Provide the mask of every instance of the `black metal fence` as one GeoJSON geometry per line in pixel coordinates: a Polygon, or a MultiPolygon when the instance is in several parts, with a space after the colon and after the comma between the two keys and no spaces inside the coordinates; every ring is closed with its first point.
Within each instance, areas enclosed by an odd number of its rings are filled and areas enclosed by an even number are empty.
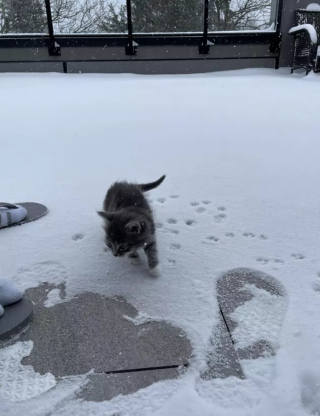
{"type": "MultiPolygon", "coordinates": [[[[219,0],[196,0],[201,2],[202,8],[200,19],[195,26],[199,31],[186,32],[146,33],[140,33],[134,32],[132,4],[136,7],[135,0],[126,0],[126,4],[121,6],[121,14],[117,21],[117,27],[121,27],[123,33],[87,33],[88,31],[80,33],[59,33],[60,30],[55,30],[55,23],[52,16],[52,1],[58,0],[45,0],[45,26],[44,33],[35,34],[19,33],[4,33],[0,35],[0,62],[12,62],[1,60],[1,48],[47,48],[50,57],[61,57],[62,48],[86,48],[90,47],[105,48],[113,47],[124,48],[125,55],[134,57],[139,54],[139,47],[168,46],[184,46],[197,47],[199,55],[205,58],[209,55],[211,46],[226,45],[269,45],[270,56],[262,57],[275,59],[275,67],[278,68],[281,40],[281,23],[283,0],[274,0],[273,6],[272,27],[267,30],[232,30],[223,30],[213,31],[214,12],[213,7],[219,0]]],[[[67,73],[67,59],[63,64],[63,68],[67,73]]],[[[262,58],[254,54],[250,59],[262,58]]],[[[225,21],[224,26],[228,29],[228,25],[225,21]]],[[[267,0],[251,0],[255,1],[269,1],[267,0]]],[[[106,12],[110,17],[110,10],[106,12]]],[[[109,24],[108,29],[113,26],[109,24]]],[[[227,56],[221,59],[228,59],[227,56]]]]}

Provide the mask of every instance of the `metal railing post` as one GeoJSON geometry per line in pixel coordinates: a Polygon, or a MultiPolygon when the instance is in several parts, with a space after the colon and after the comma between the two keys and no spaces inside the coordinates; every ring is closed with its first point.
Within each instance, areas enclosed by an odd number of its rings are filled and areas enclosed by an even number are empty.
{"type": "Polygon", "coordinates": [[[203,35],[201,44],[199,46],[199,54],[209,54],[210,50],[210,46],[208,44],[208,26],[209,6],[209,0],[204,0],[204,11],[203,30],[203,35]]]}
{"type": "Polygon", "coordinates": [[[277,17],[276,26],[276,30],[278,34],[281,34],[281,26],[282,20],[283,4],[283,0],[278,0],[277,17]]]}
{"type": "Polygon", "coordinates": [[[48,48],[49,56],[61,56],[61,52],[60,47],[56,42],[54,38],[54,33],[52,19],[51,7],[50,0],[45,0],[46,13],[47,19],[48,30],[49,38],[49,46],[48,48]]]}
{"type": "Polygon", "coordinates": [[[128,45],[126,46],[125,51],[126,55],[136,55],[137,53],[137,47],[133,39],[133,32],[132,17],[131,4],[131,0],[126,0],[127,16],[128,36],[128,45]]]}
{"type": "Polygon", "coordinates": [[[278,37],[277,40],[269,45],[269,52],[273,53],[277,53],[278,55],[275,59],[275,69],[279,69],[280,58],[281,46],[282,35],[281,30],[282,17],[283,9],[283,0],[278,0],[277,5],[277,12],[275,26],[276,32],[278,37]]]}

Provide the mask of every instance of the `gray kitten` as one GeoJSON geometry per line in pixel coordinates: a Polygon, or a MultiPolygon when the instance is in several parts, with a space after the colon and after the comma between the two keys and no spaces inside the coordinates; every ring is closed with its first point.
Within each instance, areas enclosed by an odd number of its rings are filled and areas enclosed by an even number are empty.
{"type": "Polygon", "coordinates": [[[147,256],[149,269],[155,275],[159,275],[159,264],[156,240],[155,235],[155,227],[153,217],[152,210],[146,198],[143,193],[155,188],[159,186],[165,178],[165,175],[155,182],[147,184],[133,184],[125,181],[114,183],[109,189],[105,198],[103,206],[104,211],[98,212],[99,215],[104,218],[105,222],[106,242],[107,246],[111,249],[114,256],[128,256],[133,264],[137,264],[141,261],[137,250],[143,248],[147,256]]]}

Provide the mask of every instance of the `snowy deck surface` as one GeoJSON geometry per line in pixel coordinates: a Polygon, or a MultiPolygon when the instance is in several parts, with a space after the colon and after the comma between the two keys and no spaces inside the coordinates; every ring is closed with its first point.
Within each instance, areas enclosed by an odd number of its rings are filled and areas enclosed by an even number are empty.
{"type": "MultiPolygon", "coordinates": [[[[1,274],[40,299],[41,316],[58,317],[54,323],[48,319],[41,322],[46,331],[42,339],[27,334],[35,333],[39,313],[22,336],[0,350],[0,415],[53,416],[85,415],[158,416],[298,416],[317,415],[320,411],[320,276],[319,111],[320,77],[315,75],[304,78],[270,70],[250,70],[209,75],[164,77],[36,74],[24,75],[1,74],[1,201],[36,201],[48,206],[50,213],[37,222],[0,232],[1,274]],[[133,266],[105,252],[101,221],[94,210],[100,209],[107,187],[118,178],[142,182],[153,181],[166,172],[167,177],[164,183],[150,194],[158,226],[158,238],[163,274],[158,280],[149,275],[145,265],[133,266]],[[112,380],[93,381],[104,362],[96,362],[92,352],[106,354],[97,335],[75,343],[77,334],[68,339],[62,317],[67,321],[66,304],[71,305],[74,317],[89,328],[96,325],[86,320],[103,310],[111,314],[112,306],[121,299],[126,299],[117,320],[127,326],[128,336],[143,330],[145,321],[152,328],[171,332],[171,340],[165,336],[166,347],[152,355],[147,352],[141,356],[131,341],[134,366],[149,366],[148,357],[158,358],[158,366],[190,363],[176,380],[178,369],[146,379],[145,374],[126,376],[126,383],[112,374],[112,380]],[[286,294],[287,304],[280,304],[271,292],[248,285],[245,289],[252,294],[250,300],[229,311],[237,349],[244,350],[263,340],[277,353],[254,359],[239,356],[244,377],[202,377],[210,372],[210,359],[220,352],[214,338],[222,324],[218,303],[217,280],[228,271],[239,266],[265,272],[279,281],[286,294]],[[93,357],[85,367],[76,349],[77,366],[58,373],[59,358],[70,341],[93,357]],[[125,394],[106,401],[87,401],[104,399],[103,382],[117,386],[126,384],[125,394]],[[8,372],[20,375],[9,398],[4,395],[4,375],[8,380],[8,372]],[[51,328],[57,330],[56,335],[46,346],[51,328]],[[11,365],[1,368],[1,360],[11,365]],[[142,388],[134,393],[136,384],[142,388]],[[51,345],[58,338],[58,346],[51,345]]],[[[113,354],[119,344],[118,333],[111,325],[109,335],[104,333],[113,354]]],[[[155,329],[153,340],[162,333],[155,329]]],[[[121,363],[119,347],[117,369],[121,363]]],[[[158,351],[156,342],[151,351],[158,351]]]]}

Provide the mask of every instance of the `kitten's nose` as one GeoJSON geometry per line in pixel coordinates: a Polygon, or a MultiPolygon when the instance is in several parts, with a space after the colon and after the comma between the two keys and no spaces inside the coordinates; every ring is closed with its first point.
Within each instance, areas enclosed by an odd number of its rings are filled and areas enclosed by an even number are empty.
{"type": "Polygon", "coordinates": [[[114,256],[118,256],[119,254],[119,253],[117,248],[113,248],[112,252],[114,256]]]}

